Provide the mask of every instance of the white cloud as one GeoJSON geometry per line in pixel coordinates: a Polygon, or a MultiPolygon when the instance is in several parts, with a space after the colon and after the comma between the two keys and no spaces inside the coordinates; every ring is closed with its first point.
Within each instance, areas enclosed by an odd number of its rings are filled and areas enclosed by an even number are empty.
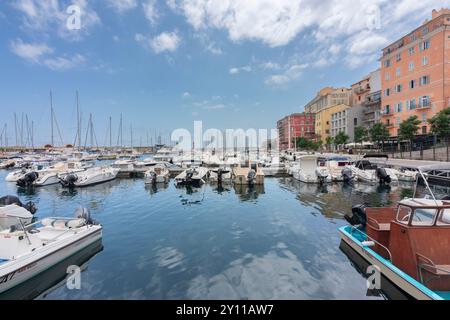
{"type": "Polygon", "coordinates": [[[22,13],[22,28],[39,35],[55,33],[61,38],[71,41],[77,41],[82,39],[85,35],[89,34],[89,30],[96,25],[101,23],[100,19],[97,14],[90,6],[87,0],[73,0],[65,5],[60,5],[60,1],[56,0],[49,0],[45,1],[39,0],[18,0],[12,6],[22,13]],[[67,27],[67,22],[69,15],[65,12],[69,4],[79,6],[81,13],[81,28],[78,30],[69,30],[67,27]]]}
{"type": "Polygon", "coordinates": [[[283,73],[272,75],[266,78],[265,83],[268,85],[277,86],[284,85],[290,82],[299,78],[302,74],[304,69],[308,68],[308,64],[294,64],[290,65],[285,65],[283,73]]]}
{"type": "Polygon", "coordinates": [[[144,12],[144,14],[146,18],[151,24],[151,25],[155,25],[159,16],[158,9],[157,11],[156,4],[156,0],[148,0],[142,4],[144,12]]]}
{"type": "Polygon", "coordinates": [[[136,8],[138,4],[136,0],[107,0],[108,3],[110,7],[111,7],[115,10],[120,13],[123,13],[132,9],[136,8]]]}
{"type": "Polygon", "coordinates": [[[43,65],[53,70],[66,70],[75,68],[83,66],[86,60],[86,58],[80,54],[76,54],[72,56],[53,56],[54,49],[49,47],[44,43],[25,43],[20,39],[10,42],[10,50],[15,54],[21,58],[29,62],[34,64],[43,65]]]}
{"type": "Polygon", "coordinates": [[[152,50],[158,54],[164,52],[172,52],[176,51],[179,46],[181,42],[181,38],[178,36],[177,32],[164,32],[153,38],[148,38],[143,35],[139,33],[135,35],[135,40],[140,43],[146,48],[152,50]]]}
{"type": "Polygon", "coordinates": [[[53,52],[53,49],[48,47],[45,43],[25,43],[20,39],[16,40],[11,42],[10,47],[11,51],[18,56],[30,62],[35,63],[39,63],[40,59],[44,56],[53,52]]]}
{"type": "Polygon", "coordinates": [[[182,94],[182,98],[190,98],[191,97],[191,93],[187,92],[185,92],[182,94]]]}
{"type": "Polygon", "coordinates": [[[278,63],[274,63],[274,62],[269,61],[264,63],[260,66],[265,70],[279,70],[281,68],[279,64],[278,63]]]}
{"type": "Polygon", "coordinates": [[[203,107],[204,110],[217,110],[224,109],[227,107],[223,104],[216,104],[212,105],[208,105],[203,107]]]}
{"type": "Polygon", "coordinates": [[[79,54],[77,54],[71,57],[58,57],[46,59],[42,63],[51,69],[59,71],[62,70],[67,70],[72,69],[83,66],[86,60],[85,57],[79,54]]]}
{"type": "Polygon", "coordinates": [[[242,72],[243,71],[247,72],[251,72],[252,71],[252,67],[249,65],[245,65],[247,66],[239,67],[233,67],[229,69],[229,74],[232,75],[236,75],[242,72]]]}
{"type": "MultiPolygon", "coordinates": [[[[353,59],[360,61],[378,55],[383,46],[403,35],[405,31],[418,26],[425,18],[429,18],[432,8],[442,8],[442,0],[425,0],[421,1],[407,0],[392,1],[382,0],[325,0],[319,2],[315,0],[245,0],[166,0],[167,5],[176,13],[184,16],[188,23],[198,32],[205,32],[209,29],[215,29],[227,31],[230,40],[236,42],[249,41],[259,41],[271,47],[279,47],[290,43],[301,36],[313,46],[323,48],[325,52],[316,51],[316,55],[309,54],[308,62],[313,66],[319,67],[329,65],[341,60],[349,62],[353,59]],[[355,43],[359,39],[363,43],[355,43]]],[[[284,77],[275,77],[276,81],[283,81],[284,77]]]]}

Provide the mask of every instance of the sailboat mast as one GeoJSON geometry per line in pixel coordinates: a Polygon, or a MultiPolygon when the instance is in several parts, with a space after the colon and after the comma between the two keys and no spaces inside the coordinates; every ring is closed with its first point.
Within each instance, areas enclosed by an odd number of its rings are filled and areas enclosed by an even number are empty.
{"type": "Polygon", "coordinates": [[[51,146],[54,147],[54,124],[53,107],[53,102],[52,91],[50,91],[50,97],[51,115],[51,146]]]}
{"type": "Polygon", "coordinates": [[[110,148],[112,148],[112,118],[110,115],[109,120],[109,132],[110,148]]]}
{"type": "Polygon", "coordinates": [[[78,91],[76,91],[76,95],[77,111],[77,132],[78,148],[81,149],[81,121],[79,105],[79,95],[78,91]]]}

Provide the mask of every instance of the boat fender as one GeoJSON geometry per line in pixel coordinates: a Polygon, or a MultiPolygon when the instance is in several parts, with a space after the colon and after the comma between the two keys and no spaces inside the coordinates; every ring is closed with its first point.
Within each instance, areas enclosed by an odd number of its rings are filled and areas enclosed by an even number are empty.
{"type": "Polygon", "coordinates": [[[362,204],[360,204],[352,207],[352,211],[350,214],[346,214],[344,217],[347,222],[353,226],[357,226],[360,225],[363,229],[366,225],[366,214],[365,212],[366,206],[362,204]]]}

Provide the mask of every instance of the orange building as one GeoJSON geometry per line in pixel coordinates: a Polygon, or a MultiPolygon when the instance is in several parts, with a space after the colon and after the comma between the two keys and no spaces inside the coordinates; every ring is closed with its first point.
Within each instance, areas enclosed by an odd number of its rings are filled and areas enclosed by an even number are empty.
{"type": "Polygon", "coordinates": [[[391,136],[397,136],[400,122],[415,114],[422,122],[420,134],[426,134],[430,131],[427,120],[441,110],[450,106],[450,9],[442,9],[438,11],[433,10],[431,20],[424,22],[421,26],[387,47],[383,51],[381,62],[382,106],[382,122],[388,125],[391,136]]]}

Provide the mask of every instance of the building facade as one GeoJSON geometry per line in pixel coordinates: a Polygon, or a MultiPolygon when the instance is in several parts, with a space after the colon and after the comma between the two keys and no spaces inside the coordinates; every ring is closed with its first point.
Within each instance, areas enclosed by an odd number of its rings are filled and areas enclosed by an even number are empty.
{"type": "Polygon", "coordinates": [[[383,49],[381,61],[382,105],[381,121],[387,125],[391,136],[397,136],[400,123],[415,114],[422,122],[420,134],[427,134],[429,130],[428,120],[441,110],[450,106],[450,9],[442,9],[438,11],[433,10],[431,20],[425,22],[419,27],[387,47],[383,49]]]}
{"type": "Polygon", "coordinates": [[[381,117],[381,76],[380,69],[372,72],[360,81],[352,85],[352,94],[353,107],[358,107],[354,115],[358,117],[357,121],[359,125],[363,125],[369,128],[374,124],[380,121],[381,117]]]}
{"type": "Polygon", "coordinates": [[[301,137],[313,139],[315,135],[315,115],[311,113],[295,113],[285,117],[277,122],[279,145],[280,150],[290,150],[295,149],[295,142],[296,138],[301,137]]]}
{"type": "Polygon", "coordinates": [[[332,128],[332,115],[341,112],[345,111],[351,107],[347,104],[341,104],[333,106],[321,110],[316,113],[315,124],[315,131],[317,139],[321,139],[322,143],[326,144],[328,137],[332,136],[331,130],[332,128]]]}
{"type": "Polygon", "coordinates": [[[363,105],[360,104],[352,107],[349,106],[341,111],[336,111],[331,114],[331,123],[330,136],[334,138],[340,132],[344,132],[349,138],[349,142],[354,142],[355,135],[354,134],[356,127],[363,125],[362,121],[364,109],[363,105]]]}

